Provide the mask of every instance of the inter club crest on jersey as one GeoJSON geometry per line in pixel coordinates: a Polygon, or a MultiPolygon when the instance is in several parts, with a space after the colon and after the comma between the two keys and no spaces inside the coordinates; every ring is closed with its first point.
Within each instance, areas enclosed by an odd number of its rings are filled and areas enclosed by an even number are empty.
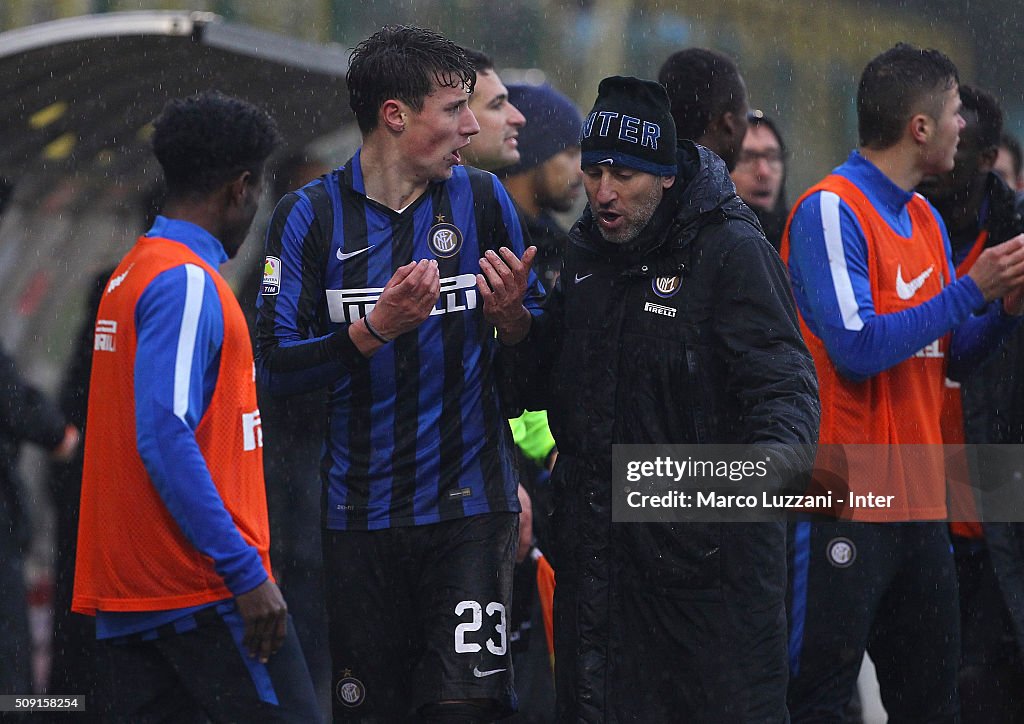
{"type": "Polygon", "coordinates": [[[460,251],[463,241],[463,234],[454,224],[442,222],[443,217],[439,217],[439,222],[432,226],[428,233],[428,243],[431,250],[437,257],[444,258],[452,257],[460,251]]]}
{"type": "Polygon", "coordinates": [[[652,290],[658,297],[665,298],[669,298],[675,295],[679,290],[681,286],[681,276],[675,276],[673,277],[657,277],[652,280],[652,290]]]}

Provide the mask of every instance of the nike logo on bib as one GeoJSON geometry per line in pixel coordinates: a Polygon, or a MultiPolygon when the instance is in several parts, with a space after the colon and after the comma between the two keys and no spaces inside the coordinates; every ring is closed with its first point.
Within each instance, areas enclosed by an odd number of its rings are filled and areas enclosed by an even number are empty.
{"type": "Polygon", "coordinates": [[[934,266],[930,267],[919,275],[908,282],[903,279],[901,266],[898,264],[896,282],[896,288],[897,294],[901,300],[908,300],[912,298],[923,285],[933,272],[934,266]]]}

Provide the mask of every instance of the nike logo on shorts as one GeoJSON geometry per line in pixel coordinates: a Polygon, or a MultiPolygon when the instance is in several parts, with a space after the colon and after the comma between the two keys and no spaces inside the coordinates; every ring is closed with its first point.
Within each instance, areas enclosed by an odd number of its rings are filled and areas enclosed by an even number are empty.
{"type": "Polygon", "coordinates": [[[503,668],[485,671],[480,671],[478,667],[475,666],[473,670],[474,676],[478,678],[482,678],[490,676],[499,673],[507,671],[507,669],[503,668]]]}

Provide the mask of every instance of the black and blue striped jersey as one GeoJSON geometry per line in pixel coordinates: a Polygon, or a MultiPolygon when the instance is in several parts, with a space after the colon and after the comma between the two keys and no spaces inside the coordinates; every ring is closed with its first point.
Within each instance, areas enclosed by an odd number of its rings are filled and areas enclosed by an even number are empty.
{"type": "MultiPolygon", "coordinates": [[[[344,166],[285,196],[278,204],[268,230],[264,280],[257,308],[257,366],[262,387],[274,394],[289,394],[325,386],[330,387],[329,426],[321,467],[325,500],[325,525],[332,530],[372,529],[425,524],[489,512],[519,510],[512,440],[499,398],[493,366],[497,345],[494,328],[484,318],[475,278],[483,251],[507,246],[521,256],[527,241],[511,199],[493,174],[456,166],[450,180],[434,183],[401,214],[365,197],[359,152],[344,166]],[[365,360],[348,337],[348,326],[370,312],[396,268],[419,259],[437,259],[441,281],[440,297],[430,317],[415,330],[402,335],[365,360]]],[[[524,305],[533,313],[539,311],[541,290],[532,274],[524,305]]]]}

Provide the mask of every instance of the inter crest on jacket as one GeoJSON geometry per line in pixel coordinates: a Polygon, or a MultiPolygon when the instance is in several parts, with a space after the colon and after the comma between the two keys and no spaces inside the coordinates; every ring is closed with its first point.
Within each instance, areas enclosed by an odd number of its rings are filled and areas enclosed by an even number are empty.
{"type": "Polygon", "coordinates": [[[656,295],[662,298],[669,298],[675,295],[679,291],[681,284],[681,276],[677,276],[670,277],[657,277],[652,280],[652,289],[656,295]]]}

